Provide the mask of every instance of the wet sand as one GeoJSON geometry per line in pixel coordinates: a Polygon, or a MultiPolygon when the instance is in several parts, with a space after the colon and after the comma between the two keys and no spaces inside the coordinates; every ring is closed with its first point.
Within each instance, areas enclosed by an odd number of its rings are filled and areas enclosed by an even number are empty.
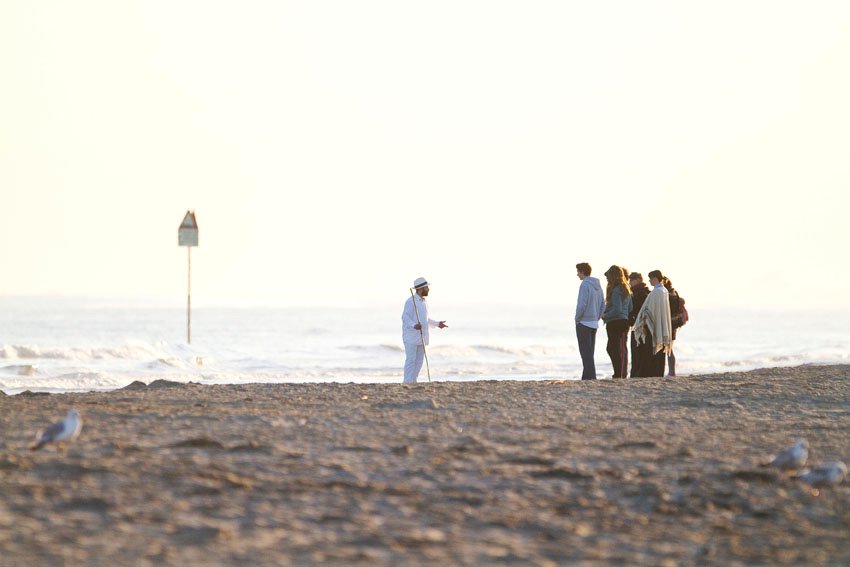
{"type": "Polygon", "coordinates": [[[776,369],[683,378],[610,381],[433,383],[416,385],[294,384],[209,386],[156,383],[100,393],[0,395],[0,565],[185,565],[189,564],[338,565],[566,565],[850,565],[850,483],[815,491],[758,463],[802,436],[810,442],[810,462],[850,460],[850,365],[776,369]],[[85,424],[78,440],[67,447],[27,451],[36,429],[61,417],[71,406],[81,410],[85,424]]]}

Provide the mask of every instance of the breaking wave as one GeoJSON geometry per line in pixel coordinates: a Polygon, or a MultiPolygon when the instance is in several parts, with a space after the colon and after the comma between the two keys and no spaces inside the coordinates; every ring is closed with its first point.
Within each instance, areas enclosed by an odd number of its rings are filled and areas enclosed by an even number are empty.
{"type": "Polygon", "coordinates": [[[123,359],[140,360],[154,358],[160,358],[161,354],[150,347],[137,345],[131,346],[85,348],[73,347],[43,348],[36,345],[3,345],[0,349],[0,359],[13,360],[30,360],[47,359],[81,361],[111,359],[123,359]]]}

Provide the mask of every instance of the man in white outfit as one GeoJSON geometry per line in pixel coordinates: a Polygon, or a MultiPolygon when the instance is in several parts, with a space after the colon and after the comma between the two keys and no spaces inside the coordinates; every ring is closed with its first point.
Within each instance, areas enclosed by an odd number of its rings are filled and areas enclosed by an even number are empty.
{"type": "Polygon", "coordinates": [[[429,318],[427,299],[429,291],[429,284],[423,277],[419,277],[414,282],[415,295],[410,296],[405,303],[402,315],[402,332],[406,358],[404,368],[404,383],[416,383],[417,379],[425,358],[425,348],[429,343],[429,327],[446,328],[445,321],[437,321],[429,318]]]}

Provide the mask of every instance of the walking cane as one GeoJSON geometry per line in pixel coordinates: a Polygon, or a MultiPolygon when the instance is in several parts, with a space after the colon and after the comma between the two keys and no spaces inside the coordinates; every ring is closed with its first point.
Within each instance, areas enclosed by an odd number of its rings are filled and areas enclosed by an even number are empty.
{"type": "Polygon", "coordinates": [[[429,383],[431,380],[430,375],[430,371],[427,354],[427,351],[425,347],[424,336],[422,329],[422,326],[415,300],[413,288],[410,288],[411,296],[413,301],[413,305],[420,328],[419,330],[422,343],[428,378],[429,383]]]}

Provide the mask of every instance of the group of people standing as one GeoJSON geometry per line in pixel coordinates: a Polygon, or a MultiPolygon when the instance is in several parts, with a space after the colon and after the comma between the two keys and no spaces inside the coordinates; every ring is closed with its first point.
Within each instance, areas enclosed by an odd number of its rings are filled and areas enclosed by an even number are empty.
{"type": "MultiPolygon", "coordinates": [[[[613,378],[627,378],[629,367],[629,333],[631,329],[631,377],[664,377],[665,361],[669,366],[669,376],[675,376],[675,359],[673,347],[677,329],[687,322],[687,313],[684,303],[668,279],[658,269],[648,273],[651,290],[646,285],[641,274],[613,265],[605,273],[608,288],[603,292],[599,279],[591,276],[592,268],[588,263],[580,263],[575,266],[581,282],[575,315],[576,331],[583,367],[582,380],[597,379],[594,360],[595,342],[600,320],[605,324],[608,338],[607,349],[613,368],[613,378]]],[[[421,276],[415,280],[411,292],[411,297],[406,300],[402,315],[402,332],[405,349],[404,383],[415,383],[423,365],[428,363],[425,347],[429,344],[429,328],[447,328],[446,321],[431,320],[426,299],[429,293],[429,282],[421,276]]]]}
{"type": "Polygon", "coordinates": [[[631,377],[664,377],[665,363],[670,367],[667,376],[675,377],[675,358],[673,346],[678,328],[687,323],[687,312],[684,301],[673,287],[672,282],[657,269],[648,273],[651,290],[644,281],[641,274],[613,264],[605,273],[607,287],[603,293],[599,279],[591,276],[592,268],[587,262],[575,265],[580,283],[575,317],[577,339],[583,367],[582,380],[596,379],[594,356],[596,335],[600,319],[604,322],[607,333],[607,351],[612,363],[614,379],[629,377],[629,341],[631,345],[631,377]]]}

